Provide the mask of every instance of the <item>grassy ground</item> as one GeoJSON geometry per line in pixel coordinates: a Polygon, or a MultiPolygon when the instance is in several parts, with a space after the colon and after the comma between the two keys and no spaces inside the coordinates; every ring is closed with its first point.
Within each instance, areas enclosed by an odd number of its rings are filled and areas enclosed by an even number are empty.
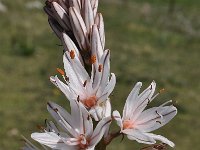
{"type": "MultiPolygon", "coordinates": [[[[176,150],[200,149],[199,139],[200,135],[199,129],[200,123],[199,119],[200,107],[200,80],[199,78],[200,72],[199,68],[200,64],[199,58],[200,39],[199,0],[176,0],[174,12],[169,13],[169,8],[168,1],[150,0],[125,0],[127,1],[113,0],[108,2],[104,0],[100,4],[100,11],[103,12],[106,30],[106,47],[112,50],[111,58],[112,72],[116,73],[118,82],[112,97],[111,96],[113,108],[122,111],[125,99],[135,83],[141,80],[146,87],[154,79],[158,85],[158,90],[165,87],[166,91],[155,100],[154,104],[158,105],[167,100],[172,99],[176,101],[179,112],[176,118],[163,128],[155,132],[164,135],[176,143],[176,150]]],[[[46,110],[46,102],[50,100],[55,101],[60,104],[67,105],[67,102],[64,97],[49,81],[49,76],[56,74],[56,67],[62,68],[62,48],[58,46],[59,42],[48,26],[47,18],[43,11],[35,9],[29,10],[24,7],[27,0],[19,0],[13,1],[1,0],[8,7],[8,11],[4,13],[0,13],[0,48],[1,52],[0,59],[0,92],[0,150],[11,150],[18,149],[23,145],[19,138],[21,134],[29,137],[31,133],[37,130],[36,125],[43,124],[44,118],[50,118],[46,110]]],[[[120,143],[120,138],[110,145],[108,149],[112,149],[117,148],[121,150],[134,149],[138,149],[143,146],[132,141],[125,140],[120,143]]]]}

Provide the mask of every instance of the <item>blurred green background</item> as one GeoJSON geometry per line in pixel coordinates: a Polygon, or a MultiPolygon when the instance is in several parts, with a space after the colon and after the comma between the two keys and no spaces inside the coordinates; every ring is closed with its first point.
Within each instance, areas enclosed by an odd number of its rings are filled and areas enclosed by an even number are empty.
{"type": "MultiPolygon", "coordinates": [[[[200,21],[199,17],[200,13],[200,0],[195,0],[100,0],[99,12],[103,13],[105,22],[106,38],[106,48],[111,49],[111,64],[112,72],[116,73],[117,77],[117,85],[111,97],[113,108],[121,111],[127,96],[134,84],[138,81],[143,81],[143,89],[154,79],[158,84],[157,90],[165,88],[166,92],[160,95],[153,103],[153,105],[158,105],[168,100],[172,99],[177,102],[178,114],[171,122],[164,127],[154,132],[165,136],[176,143],[176,150],[200,150],[200,145],[199,141],[200,135],[200,120],[199,122],[200,109],[200,21]]],[[[31,133],[38,130],[35,125],[43,124],[45,118],[51,118],[46,109],[46,102],[50,100],[67,107],[67,101],[60,91],[57,90],[49,81],[49,76],[57,74],[56,69],[58,67],[62,68],[62,48],[57,38],[52,32],[47,21],[47,17],[42,9],[43,0],[38,1],[42,3],[31,3],[27,0],[1,0],[0,13],[0,121],[0,150],[18,150],[24,144],[20,140],[20,134],[30,138],[31,133]]],[[[108,148],[108,150],[116,148],[122,150],[129,150],[138,149],[144,146],[133,141],[129,141],[125,138],[124,142],[120,142],[121,138],[117,138],[108,148]]]]}

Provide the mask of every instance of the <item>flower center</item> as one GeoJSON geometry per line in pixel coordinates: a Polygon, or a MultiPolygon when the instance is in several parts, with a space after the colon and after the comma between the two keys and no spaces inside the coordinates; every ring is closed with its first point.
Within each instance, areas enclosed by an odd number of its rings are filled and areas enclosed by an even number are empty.
{"type": "Polygon", "coordinates": [[[88,107],[89,108],[90,108],[96,105],[96,98],[97,100],[96,96],[92,96],[82,101],[84,105],[88,107]]]}
{"type": "Polygon", "coordinates": [[[87,140],[84,135],[80,135],[79,138],[79,140],[80,144],[79,142],[79,147],[82,149],[86,149],[88,146],[89,145],[87,140]]]}
{"type": "Polygon", "coordinates": [[[130,129],[134,128],[134,123],[130,120],[124,120],[123,123],[123,129],[130,129]]]}

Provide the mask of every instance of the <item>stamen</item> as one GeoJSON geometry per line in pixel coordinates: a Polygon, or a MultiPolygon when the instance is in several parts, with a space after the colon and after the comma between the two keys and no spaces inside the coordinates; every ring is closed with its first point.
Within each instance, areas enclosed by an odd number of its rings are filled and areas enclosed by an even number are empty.
{"type": "Polygon", "coordinates": [[[84,88],[86,86],[87,82],[87,80],[85,80],[83,86],[84,88]]]}
{"type": "Polygon", "coordinates": [[[66,83],[68,84],[69,82],[69,77],[65,76],[63,77],[66,83]]]}
{"type": "Polygon", "coordinates": [[[80,96],[78,94],[77,101],[80,102],[80,96]]]}
{"type": "Polygon", "coordinates": [[[170,100],[166,102],[159,106],[159,108],[165,106],[170,103],[172,103],[172,100],[170,100]]]}
{"type": "Polygon", "coordinates": [[[156,114],[159,114],[157,115],[161,117],[162,120],[163,118],[163,116],[159,113],[158,113],[157,109],[156,112],[155,110],[156,114]]]}
{"type": "Polygon", "coordinates": [[[58,68],[57,67],[57,71],[63,76],[65,75],[65,73],[62,69],[58,68]]]}
{"type": "Polygon", "coordinates": [[[152,97],[150,101],[154,100],[160,93],[158,93],[156,94],[152,97]]]}
{"type": "Polygon", "coordinates": [[[96,61],[96,57],[97,56],[93,55],[91,57],[91,64],[94,64],[96,61]]]}
{"type": "Polygon", "coordinates": [[[71,59],[74,59],[75,57],[75,53],[73,49],[72,51],[71,49],[70,54],[71,59]]]}
{"type": "Polygon", "coordinates": [[[147,98],[148,100],[147,105],[151,102],[149,98],[147,98]]]}
{"type": "Polygon", "coordinates": [[[98,68],[98,71],[101,72],[102,72],[103,66],[101,63],[98,68]]]}
{"type": "Polygon", "coordinates": [[[157,123],[162,124],[161,121],[156,121],[157,123]]]}
{"type": "MultiPolygon", "coordinates": [[[[57,71],[60,73],[67,84],[69,83],[69,77],[66,76],[64,71],[62,69],[58,68],[57,67],[57,71]]],[[[55,80],[55,84],[58,84],[56,82],[55,80]]]]}

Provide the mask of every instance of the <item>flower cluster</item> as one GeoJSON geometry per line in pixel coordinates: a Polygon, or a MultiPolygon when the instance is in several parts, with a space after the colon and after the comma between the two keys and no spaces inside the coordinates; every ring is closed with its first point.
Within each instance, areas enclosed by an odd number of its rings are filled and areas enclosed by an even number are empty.
{"type": "MultiPolygon", "coordinates": [[[[40,143],[44,149],[58,149],[62,150],[66,149],[71,150],[93,150],[99,143],[104,150],[108,144],[116,137],[120,135],[127,135],[128,139],[135,140],[140,143],[151,144],[156,144],[156,139],[174,148],[174,143],[170,141],[166,138],[160,135],[156,135],[150,132],[155,130],[161,127],[170,121],[176,115],[177,110],[172,104],[166,105],[172,102],[169,101],[157,107],[150,108],[145,110],[147,106],[159,93],[154,95],[156,84],[154,81],[140,94],[140,90],[142,83],[138,82],[134,87],[127,99],[124,108],[122,117],[117,110],[111,112],[111,105],[109,97],[115,86],[116,82],[115,74],[110,72],[110,50],[106,49],[104,51],[105,43],[104,23],[102,15],[97,12],[98,4],[98,0],[47,0],[44,9],[48,15],[48,19],[51,27],[62,43],[64,50],[63,58],[64,70],[57,68],[57,70],[63,79],[59,79],[57,75],[50,77],[50,81],[58,88],[60,89],[69,101],[71,109],[71,114],[60,106],[52,102],[48,102],[47,109],[56,122],[55,124],[51,121],[46,121],[46,127],[41,127],[41,132],[34,133],[30,136],[40,143]],[[110,124],[114,119],[119,127],[119,131],[112,133],[109,132],[110,124]]],[[[26,145],[23,150],[34,150],[39,149],[24,138],[26,145]]]]}

